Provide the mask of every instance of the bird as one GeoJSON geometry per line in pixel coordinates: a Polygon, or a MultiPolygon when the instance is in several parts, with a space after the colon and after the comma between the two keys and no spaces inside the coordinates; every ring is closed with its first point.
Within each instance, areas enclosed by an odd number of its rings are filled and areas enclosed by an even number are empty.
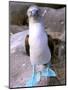
{"type": "Polygon", "coordinates": [[[30,61],[33,69],[32,71],[32,75],[30,79],[26,82],[26,86],[33,86],[37,85],[37,84],[40,80],[42,76],[43,78],[43,76],[47,78],[50,77],[56,77],[56,75],[55,71],[50,68],[51,54],[48,44],[48,36],[46,31],[45,33],[45,27],[44,25],[42,13],[40,9],[37,5],[33,5],[28,8],[27,13],[29,24],[29,36],[28,38],[27,36],[27,41],[29,37],[29,42],[30,57],[30,61]],[[36,70],[37,67],[39,67],[39,70],[36,70]]]}

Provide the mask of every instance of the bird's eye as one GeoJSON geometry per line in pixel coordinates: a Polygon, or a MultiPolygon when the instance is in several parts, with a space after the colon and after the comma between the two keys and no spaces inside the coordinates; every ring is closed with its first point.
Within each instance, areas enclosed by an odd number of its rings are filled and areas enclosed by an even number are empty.
{"type": "Polygon", "coordinates": [[[35,12],[38,14],[40,14],[40,9],[39,9],[35,12]]]}
{"type": "Polygon", "coordinates": [[[40,12],[41,10],[42,9],[37,10],[40,12]]]}

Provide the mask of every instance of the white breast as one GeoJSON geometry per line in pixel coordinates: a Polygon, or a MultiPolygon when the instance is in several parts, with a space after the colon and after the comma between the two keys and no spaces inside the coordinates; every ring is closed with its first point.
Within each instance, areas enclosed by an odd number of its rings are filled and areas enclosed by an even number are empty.
{"type": "Polygon", "coordinates": [[[30,51],[30,59],[32,64],[45,64],[49,62],[51,57],[50,51],[48,45],[48,39],[47,35],[44,30],[44,26],[40,23],[32,23],[34,24],[30,24],[29,29],[29,34],[30,38],[29,36],[30,51]]]}

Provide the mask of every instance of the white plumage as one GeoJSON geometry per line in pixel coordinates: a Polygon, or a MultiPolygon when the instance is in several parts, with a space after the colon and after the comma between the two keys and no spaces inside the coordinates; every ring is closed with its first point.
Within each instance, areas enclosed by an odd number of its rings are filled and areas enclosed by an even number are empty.
{"type": "Polygon", "coordinates": [[[51,57],[51,55],[48,45],[48,39],[47,35],[44,30],[46,29],[44,27],[42,21],[39,22],[34,22],[36,23],[32,22],[34,23],[30,22],[28,23],[30,23],[29,30],[29,37],[30,51],[30,59],[32,64],[46,64],[50,61],[51,57]]]}
{"type": "Polygon", "coordinates": [[[29,37],[30,51],[30,57],[31,63],[36,65],[37,64],[46,64],[50,61],[51,57],[51,55],[48,45],[48,39],[47,34],[46,34],[44,25],[43,20],[41,13],[41,12],[37,6],[33,6],[28,9],[29,24],[29,37]]]}

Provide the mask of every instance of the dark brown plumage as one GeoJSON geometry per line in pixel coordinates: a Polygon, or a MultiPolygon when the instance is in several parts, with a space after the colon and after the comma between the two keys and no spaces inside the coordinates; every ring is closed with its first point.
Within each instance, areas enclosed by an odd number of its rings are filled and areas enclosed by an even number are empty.
{"type": "Polygon", "coordinates": [[[49,34],[48,36],[48,45],[50,49],[51,55],[52,56],[53,56],[54,50],[54,44],[53,39],[49,34]]]}
{"type": "Polygon", "coordinates": [[[30,53],[29,47],[30,49],[29,42],[29,35],[26,35],[25,42],[25,47],[26,53],[29,57],[30,53]]]}

